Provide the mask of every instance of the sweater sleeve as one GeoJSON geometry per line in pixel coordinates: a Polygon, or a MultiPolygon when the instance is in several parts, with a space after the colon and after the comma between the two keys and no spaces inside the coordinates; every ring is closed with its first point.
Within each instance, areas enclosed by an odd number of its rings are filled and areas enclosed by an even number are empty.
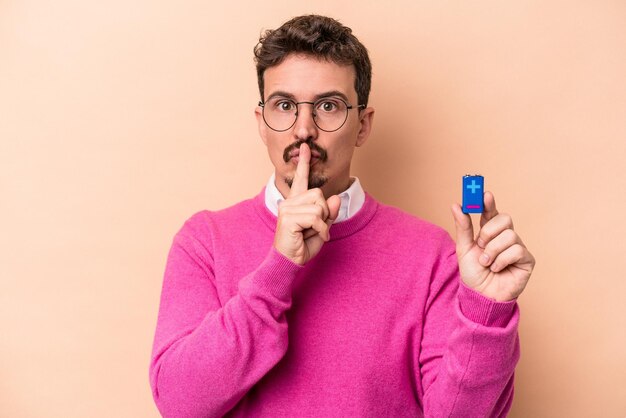
{"type": "Polygon", "coordinates": [[[421,348],[419,359],[423,405],[425,416],[441,417],[504,417],[512,405],[514,370],[520,355],[518,334],[519,310],[516,301],[498,302],[485,297],[461,283],[456,253],[453,247],[435,268],[425,312],[421,348]]]}
{"type": "Polygon", "coordinates": [[[184,228],[176,236],[169,253],[165,271],[151,360],[149,378],[155,402],[163,417],[220,417],[232,409],[259,380],[278,363],[287,351],[288,339],[286,312],[290,307],[293,281],[301,267],[284,257],[272,247],[258,268],[239,280],[238,293],[222,305],[219,300],[215,285],[211,250],[194,238],[183,233],[184,228]]]}

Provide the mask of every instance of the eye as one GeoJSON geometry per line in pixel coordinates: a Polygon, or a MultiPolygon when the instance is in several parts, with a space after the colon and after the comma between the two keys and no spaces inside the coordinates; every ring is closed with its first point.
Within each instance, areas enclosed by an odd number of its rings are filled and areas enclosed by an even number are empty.
{"type": "Polygon", "coordinates": [[[273,104],[275,108],[280,111],[287,112],[291,111],[295,109],[295,104],[292,102],[288,100],[280,100],[273,104]]]}
{"type": "Polygon", "coordinates": [[[339,107],[336,101],[327,99],[320,101],[317,105],[317,109],[324,112],[328,113],[336,111],[339,107]]]}

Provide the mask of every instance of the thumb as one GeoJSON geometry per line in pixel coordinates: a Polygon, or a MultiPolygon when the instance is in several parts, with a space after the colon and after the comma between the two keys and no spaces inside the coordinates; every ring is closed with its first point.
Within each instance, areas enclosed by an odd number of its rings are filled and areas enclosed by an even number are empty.
{"type": "MultiPolygon", "coordinates": [[[[338,216],[339,211],[341,202],[341,199],[336,195],[332,195],[326,202],[329,209],[329,215],[325,221],[329,228],[329,232],[328,234],[330,238],[330,228],[331,226],[338,216]]],[[[304,239],[308,239],[310,237],[318,234],[318,232],[312,229],[310,229],[304,232],[304,239]]]]}
{"type": "Polygon", "coordinates": [[[328,220],[333,221],[338,218],[339,211],[341,204],[341,200],[339,196],[338,195],[334,195],[327,199],[327,203],[329,210],[329,217],[327,218],[327,222],[328,224],[328,220]]]}
{"type": "Polygon", "coordinates": [[[464,256],[472,247],[474,242],[473,233],[473,227],[471,218],[469,214],[465,214],[463,213],[459,204],[455,203],[451,207],[452,214],[454,218],[456,231],[456,247],[457,255],[460,257],[464,256]]]}

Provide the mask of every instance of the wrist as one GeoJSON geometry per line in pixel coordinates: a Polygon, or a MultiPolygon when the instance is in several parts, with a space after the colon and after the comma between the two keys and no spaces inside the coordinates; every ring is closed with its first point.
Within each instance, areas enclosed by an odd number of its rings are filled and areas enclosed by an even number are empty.
{"type": "Polygon", "coordinates": [[[483,294],[470,287],[461,281],[457,295],[460,309],[463,315],[470,320],[479,324],[486,326],[505,327],[510,321],[514,314],[517,303],[516,299],[505,301],[498,301],[483,294]]]}

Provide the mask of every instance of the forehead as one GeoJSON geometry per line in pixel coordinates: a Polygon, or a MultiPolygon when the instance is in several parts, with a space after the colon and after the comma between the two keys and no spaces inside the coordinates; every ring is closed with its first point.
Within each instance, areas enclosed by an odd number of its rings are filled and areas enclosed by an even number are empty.
{"type": "Polygon", "coordinates": [[[339,91],[350,99],[356,99],[357,94],[354,87],[356,74],[353,65],[342,65],[310,56],[293,54],[288,56],[278,65],[268,68],[264,74],[264,98],[277,91],[287,92],[299,99],[305,100],[327,91],[339,91]]]}

